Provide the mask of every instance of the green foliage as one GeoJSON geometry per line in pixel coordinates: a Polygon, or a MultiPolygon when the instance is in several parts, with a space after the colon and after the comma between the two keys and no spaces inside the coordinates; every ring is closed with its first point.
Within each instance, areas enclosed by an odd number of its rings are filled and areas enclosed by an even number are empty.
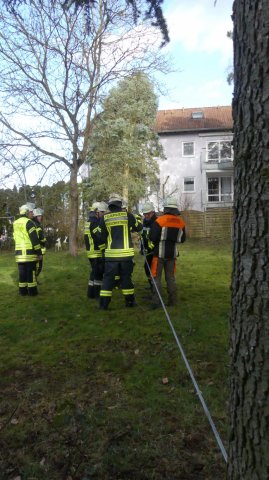
{"type": "Polygon", "coordinates": [[[153,128],[157,111],[157,99],[151,83],[146,75],[139,72],[119,82],[118,86],[113,88],[103,104],[103,112],[96,120],[93,127],[91,149],[89,160],[91,166],[89,200],[96,198],[104,199],[113,191],[121,192],[131,204],[135,204],[141,197],[145,196],[147,187],[156,183],[158,168],[156,158],[162,156],[162,149],[158,137],[153,128]]]}
{"type": "MultiPolygon", "coordinates": [[[[40,277],[39,296],[35,298],[20,298],[17,294],[17,268],[12,254],[1,254],[0,341],[1,358],[0,369],[0,473],[1,480],[8,480],[19,476],[23,479],[54,480],[70,477],[75,480],[90,478],[106,480],[126,479],[130,480],[197,479],[225,479],[225,465],[184,365],[163,312],[150,310],[149,290],[143,269],[143,257],[137,255],[134,276],[138,308],[126,310],[120,290],[114,290],[110,311],[99,311],[95,302],[87,299],[88,262],[84,250],[75,258],[65,253],[48,252],[44,260],[44,269],[40,277]],[[168,377],[168,383],[164,384],[161,379],[168,377]]],[[[182,246],[177,268],[177,279],[180,300],[178,307],[169,308],[170,316],[209,408],[224,441],[226,437],[226,408],[228,367],[227,338],[230,294],[231,246],[206,242],[187,242],[182,246]]]]}
{"type": "Polygon", "coordinates": [[[44,209],[44,226],[51,227],[54,233],[52,240],[57,236],[63,237],[69,233],[69,203],[70,205],[69,196],[69,185],[62,181],[61,181],[49,186],[47,185],[42,187],[38,186],[34,188],[36,195],[36,204],[44,209]]]}
{"type": "MultiPolygon", "coordinates": [[[[43,186],[37,185],[33,187],[26,185],[17,189],[16,185],[11,189],[0,189],[0,216],[6,216],[7,210],[13,218],[18,217],[19,206],[27,202],[34,202],[39,207],[44,209],[44,214],[43,223],[45,227],[50,227],[52,230],[52,242],[55,238],[55,235],[63,237],[68,234],[69,226],[69,185],[62,181],[49,186],[43,186]]],[[[12,235],[12,224],[6,219],[0,219],[0,232],[5,226],[7,229],[9,234],[12,235]]]]}

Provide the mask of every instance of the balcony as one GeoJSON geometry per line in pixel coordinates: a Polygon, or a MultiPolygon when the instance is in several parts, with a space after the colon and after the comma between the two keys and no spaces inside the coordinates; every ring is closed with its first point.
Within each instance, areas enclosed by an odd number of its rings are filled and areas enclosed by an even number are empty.
{"type": "Polygon", "coordinates": [[[226,194],[220,193],[216,193],[218,194],[208,194],[208,196],[207,201],[209,205],[213,203],[224,204],[224,203],[230,205],[233,201],[233,193],[226,194]]]}
{"type": "Polygon", "coordinates": [[[204,170],[208,171],[212,170],[217,171],[215,170],[226,171],[233,171],[233,158],[223,158],[209,159],[208,156],[208,151],[204,149],[201,152],[201,169],[204,170]]]}
{"type": "Polygon", "coordinates": [[[221,159],[218,164],[218,168],[221,170],[233,170],[233,160],[231,159],[221,159]]]}

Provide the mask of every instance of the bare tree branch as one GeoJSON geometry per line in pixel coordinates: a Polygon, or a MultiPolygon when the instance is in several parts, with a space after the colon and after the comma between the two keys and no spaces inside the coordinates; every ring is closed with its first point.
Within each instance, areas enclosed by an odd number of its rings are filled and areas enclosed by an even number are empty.
{"type": "MultiPolygon", "coordinates": [[[[131,5],[133,12],[133,19],[136,24],[142,15],[151,20],[151,24],[156,27],[159,28],[162,33],[163,37],[163,45],[169,42],[169,35],[167,26],[162,10],[162,6],[163,0],[146,0],[145,4],[147,8],[142,9],[139,0],[125,0],[126,6],[131,5]]],[[[92,8],[95,4],[97,0],[64,0],[63,4],[63,8],[70,11],[73,5],[75,8],[75,14],[79,8],[84,9],[88,28],[88,30],[91,30],[92,22],[92,8]]],[[[20,0],[20,2],[17,0],[2,0],[5,5],[12,11],[16,11],[17,3],[27,3],[27,0],[20,0]]],[[[218,0],[214,0],[214,4],[215,6],[218,0]]]]}
{"type": "Polygon", "coordinates": [[[79,8],[72,14],[61,7],[60,2],[47,0],[30,0],[9,9],[0,11],[0,97],[2,105],[0,116],[2,128],[0,139],[0,148],[5,154],[12,170],[14,164],[20,172],[19,163],[20,158],[23,171],[34,164],[39,165],[42,171],[42,179],[51,166],[61,165],[70,172],[70,194],[72,206],[71,211],[72,219],[70,223],[74,229],[70,234],[70,245],[75,244],[79,202],[77,183],[77,176],[80,168],[86,160],[91,140],[92,120],[102,107],[102,100],[111,86],[117,81],[138,71],[146,71],[149,75],[157,69],[168,72],[169,68],[159,48],[160,36],[157,29],[151,29],[151,22],[145,25],[138,21],[134,27],[132,8],[126,8],[125,0],[96,0],[92,7],[91,28],[88,32],[83,13],[79,8]],[[29,155],[24,154],[28,147],[29,155]]]}
{"type": "Polygon", "coordinates": [[[26,144],[26,146],[30,146],[32,147],[39,152],[47,156],[55,158],[59,161],[61,161],[65,163],[68,167],[70,167],[70,163],[62,156],[60,156],[55,153],[51,151],[46,150],[38,146],[38,144],[31,140],[31,138],[22,132],[21,132],[17,130],[10,124],[0,115],[0,122],[9,130],[18,135],[28,142],[29,145],[26,144]]]}

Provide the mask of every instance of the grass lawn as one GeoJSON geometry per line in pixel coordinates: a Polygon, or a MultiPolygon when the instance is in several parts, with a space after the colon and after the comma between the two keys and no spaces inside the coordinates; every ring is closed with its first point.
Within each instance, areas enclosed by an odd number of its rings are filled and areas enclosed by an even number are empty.
{"type": "MultiPolygon", "coordinates": [[[[134,275],[138,308],[126,310],[120,290],[114,291],[108,312],[99,311],[95,301],[87,299],[88,261],[83,250],[77,258],[70,257],[68,253],[48,251],[44,263],[38,297],[19,297],[17,290],[17,269],[13,254],[1,252],[0,257],[0,352],[0,480],[85,480],[89,479],[108,480],[225,480],[225,464],[198,399],[163,311],[150,310],[149,290],[143,269],[143,257],[137,254],[134,275]]],[[[168,307],[171,319],[223,441],[227,445],[228,351],[228,323],[230,295],[231,246],[227,244],[189,241],[182,246],[177,268],[179,303],[177,307],[168,307]]],[[[164,301],[167,294],[163,288],[164,301]]]]}

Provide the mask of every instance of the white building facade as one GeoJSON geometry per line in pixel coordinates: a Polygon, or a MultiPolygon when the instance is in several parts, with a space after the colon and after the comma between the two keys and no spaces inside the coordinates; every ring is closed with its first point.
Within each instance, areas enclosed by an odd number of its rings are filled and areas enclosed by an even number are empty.
{"type": "Polygon", "coordinates": [[[185,109],[159,111],[157,116],[156,129],[164,150],[165,160],[159,160],[160,174],[159,194],[149,196],[161,209],[163,198],[172,195],[178,198],[179,205],[182,210],[189,210],[204,211],[210,208],[219,207],[233,207],[233,155],[232,142],[233,138],[232,129],[233,125],[230,105],[222,107],[212,107],[185,109]]]}

